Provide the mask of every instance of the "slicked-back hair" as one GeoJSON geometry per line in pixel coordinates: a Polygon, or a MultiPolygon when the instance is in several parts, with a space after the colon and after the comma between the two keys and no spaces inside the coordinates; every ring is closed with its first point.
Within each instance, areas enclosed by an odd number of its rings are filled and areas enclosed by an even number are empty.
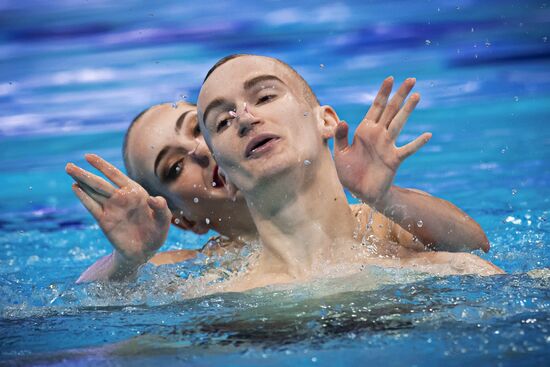
{"type": "Polygon", "coordinates": [[[146,112],[150,110],[153,106],[147,108],[142,111],[132,120],[127,129],[124,138],[122,148],[122,153],[124,165],[127,173],[130,178],[134,179],[133,174],[130,167],[128,155],[128,143],[131,130],[134,126],[146,112]]]}
{"type": "MultiPolygon", "coordinates": [[[[144,114],[153,108],[161,105],[171,103],[166,101],[166,103],[162,103],[147,108],[139,113],[131,122],[128,127],[124,137],[122,149],[122,153],[124,165],[127,173],[128,177],[134,180],[138,183],[152,196],[160,195],[157,191],[152,189],[148,184],[148,183],[138,177],[133,170],[131,166],[128,154],[128,144],[131,132],[136,123],[141,120],[144,114]]],[[[188,102],[179,102],[191,106],[197,106],[193,103],[188,102]]]]}
{"type": "MultiPolygon", "coordinates": [[[[313,91],[310,86],[300,74],[293,68],[285,62],[277,58],[265,56],[266,57],[273,60],[281,65],[286,69],[290,71],[293,75],[299,79],[301,83],[303,88],[303,92],[307,102],[311,105],[321,105],[316,95],[313,91]]],[[[222,58],[215,63],[210,69],[207,73],[203,81],[203,85],[206,81],[215,70],[230,60],[245,56],[260,56],[262,55],[242,54],[232,54],[222,58]]]]}

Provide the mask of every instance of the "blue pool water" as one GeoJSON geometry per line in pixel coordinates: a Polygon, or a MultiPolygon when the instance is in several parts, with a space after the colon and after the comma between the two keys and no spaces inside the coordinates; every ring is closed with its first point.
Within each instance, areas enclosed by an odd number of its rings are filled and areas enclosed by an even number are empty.
{"type": "MultiPolygon", "coordinates": [[[[289,1],[161,2],[58,1],[54,2],[0,0],[0,364],[150,365],[154,364],[225,365],[468,365],[541,365],[550,358],[550,255],[550,4],[544,1],[289,1]],[[111,250],[98,227],[72,194],[64,166],[68,160],[84,166],[83,153],[94,152],[122,167],[120,148],[125,128],[137,112],[154,103],[196,99],[204,73],[220,57],[233,52],[260,53],[282,58],[304,75],[323,103],[332,103],[342,118],[356,126],[383,78],[392,74],[399,80],[415,75],[422,101],[400,137],[402,143],[427,130],[434,133],[429,144],[400,168],[396,184],[421,189],[454,202],[481,223],[493,245],[489,254],[482,256],[506,270],[509,275],[489,278],[469,277],[422,278],[370,268],[355,277],[283,290],[271,289],[186,300],[170,283],[185,267],[145,268],[138,282],[127,285],[74,285],[74,281],[88,265],[111,250]]],[[[199,248],[207,239],[173,229],[165,249],[199,248]]]]}

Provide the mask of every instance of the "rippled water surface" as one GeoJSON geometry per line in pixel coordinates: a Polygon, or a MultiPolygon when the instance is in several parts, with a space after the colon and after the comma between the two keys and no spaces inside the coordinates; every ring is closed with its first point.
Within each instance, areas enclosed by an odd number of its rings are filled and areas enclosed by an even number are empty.
{"type": "MultiPolygon", "coordinates": [[[[29,1],[0,1],[0,364],[124,364],[141,365],[180,363],[195,365],[467,365],[543,365],[550,357],[550,268],[548,231],[550,187],[550,4],[544,1],[284,1],[246,2],[231,0],[214,4],[185,2],[29,1]],[[332,104],[342,118],[356,126],[383,78],[393,74],[398,81],[415,75],[422,101],[400,137],[402,143],[427,130],[434,134],[429,144],[400,168],[396,184],[419,188],[454,202],[481,223],[493,245],[490,253],[482,256],[506,270],[508,275],[488,278],[468,277],[433,278],[369,268],[355,277],[320,282],[297,288],[256,290],[245,294],[223,294],[185,301],[178,275],[204,267],[200,263],[144,269],[138,282],[124,285],[74,285],[74,281],[89,264],[110,251],[110,246],[73,195],[63,168],[68,159],[84,166],[83,153],[95,152],[122,167],[120,148],[126,125],[145,107],[162,101],[195,100],[204,74],[218,58],[234,52],[257,53],[279,57],[294,66],[309,81],[322,103],[332,104]]],[[[207,238],[172,230],[166,248],[199,248],[207,238]]]]}

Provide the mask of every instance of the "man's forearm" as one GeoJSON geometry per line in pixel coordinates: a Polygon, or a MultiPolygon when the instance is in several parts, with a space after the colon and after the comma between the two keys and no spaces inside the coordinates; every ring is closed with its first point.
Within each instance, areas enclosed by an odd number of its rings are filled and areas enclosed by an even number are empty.
{"type": "Polygon", "coordinates": [[[487,237],[479,225],[471,217],[449,202],[415,190],[400,188],[396,186],[392,186],[384,198],[373,204],[376,209],[412,234],[421,242],[431,249],[447,251],[469,251],[480,249],[487,252],[490,246],[487,237]]]}
{"type": "Polygon", "coordinates": [[[100,259],[83,272],[76,282],[77,284],[82,283],[102,280],[117,281],[123,281],[135,277],[140,266],[146,262],[127,262],[120,254],[115,251],[112,253],[100,259]]]}

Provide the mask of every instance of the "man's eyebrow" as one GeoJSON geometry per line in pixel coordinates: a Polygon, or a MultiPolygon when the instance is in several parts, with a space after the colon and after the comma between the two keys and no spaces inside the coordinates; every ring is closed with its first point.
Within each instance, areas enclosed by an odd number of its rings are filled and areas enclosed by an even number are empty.
{"type": "Polygon", "coordinates": [[[280,83],[285,84],[281,79],[273,75],[262,75],[255,77],[244,82],[243,87],[246,91],[252,88],[257,84],[261,82],[270,81],[276,81],[280,83]]]}
{"type": "Polygon", "coordinates": [[[169,146],[165,146],[159,153],[156,158],[154,164],[154,172],[157,177],[158,177],[157,169],[158,165],[162,159],[168,152],[170,149],[170,147],[169,146]]]}
{"type": "Polygon", "coordinates": [[[217,98],[208,104],[203,115],[203,121],[206,123],[208,115],[213,110],[222,106],[226,106],[229,108],[234,108],[234,105],[229,102],[225,99],[221,98],[217,98]]]}
{"type": "Polygon", "coordinates": [[[175,132],[178,133],[180,133],[179,132],[187,114],[191,112],[193,110],[188,110],[180,115],[180,116],[176,121],[175,128],[175,132]]]}

